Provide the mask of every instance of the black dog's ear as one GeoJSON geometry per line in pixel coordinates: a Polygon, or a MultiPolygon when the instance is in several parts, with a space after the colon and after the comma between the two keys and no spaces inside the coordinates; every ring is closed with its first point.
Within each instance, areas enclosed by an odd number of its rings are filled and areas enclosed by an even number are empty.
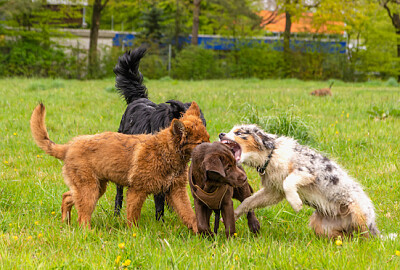
{"type": "Polygon", "coordinates": [[[204,161],[205,168],[206,172],[207,179],[220,180],[226,177],[225,171],[222,163],[219,157],[217,156],[212,156],[204,161]]]}

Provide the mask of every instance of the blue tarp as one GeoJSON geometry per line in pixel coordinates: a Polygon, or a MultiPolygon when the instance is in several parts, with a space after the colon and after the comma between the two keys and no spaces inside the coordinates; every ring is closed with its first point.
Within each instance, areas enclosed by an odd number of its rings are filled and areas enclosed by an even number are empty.
{"type": "MultiPolygon", "coordinates": [[[[200,36],[198,38],[198,44],[206,49],[218,50],[222,51],[227,50],[232,50],[244,46],[248,46],[250,47],[255,45],[264,43],[270,45],[272,49],[279,51],[283,51],[283,43],[281,39],[277,38],[263,38],[241,39],[237,39],[214,36],[200,36]]],[[[292,50],[299,50],[303,52],[318,52],[333,53],[337,52],[342,53],[346,53],[346,42],[342,41],[321,41],[300,39],[291,38],[290,46],[292,50]]],[[[113,46],[122,46],[122,44],[126,47],[132,47],[135,36],[132,34],[121,34],[117,33],[113,39],[113,46]]],[[[179,44],[191,44],[191,37],[184,38],[183,37],[179,38],[179,44]]]]}

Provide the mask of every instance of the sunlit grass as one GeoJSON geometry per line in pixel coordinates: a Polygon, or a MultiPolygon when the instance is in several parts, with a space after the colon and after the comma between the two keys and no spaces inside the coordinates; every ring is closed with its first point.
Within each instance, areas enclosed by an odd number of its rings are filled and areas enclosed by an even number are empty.
{"type": "MultiPolygon", "coordinates": [[[[47,113],[46,123],[52,140],[58,143],[65,143],[75,136],[117,130],[126,104],[113,90],[114,80],[88,81],[41,80],[16,78],[0,80],[0,269],[22,268],[111,269],[123,268],[234,269],[250,268],[255,269],[397,269],[400,264],[400,239],[390,240],[353,238],[341,239],[341,243],[317,238],[308,226],[308,219],[313,210],[306,206],[298,215],[284,202],[269,208],[255,211],[262,225],[260,236],[254,236],[248,231],[246,218],[241,218],[237,223],[237,236],[227,241],[222,226],[215,240],[205,239],[194,235],[181,223],[173,212],[166,211],[165,223],[155,221],[152,196],[145,202],[138,227],[128,228],[125,221],[125,207],[120,218],[113,217],[115,186],[111,183],[106,193],[100,200],[92,217],[93,230],[83,230],[77,226],[75,209],[71,226],[60,223],[61,194],[67,190],[61,174],[62,162],[43,153],[32,140],[29,128],[29,118],[34,107],[41,101],[46,105],[47,113]]],[[[382,83],[349,84],[337,81],[332,88],[333,97],[319,98],[308,95],[309,91],[326,86],[327,82],[303,82],[296,80],[250,80],[188,82],[169,80],[146,82],[151,98],[154,102],[163,102],[169,99],[178,99],[186,102],[196,100],[204,112],[212,142],[216,140],[219,132],[228,131],[233,125],[250,119],[249,108],[255,109],[259,118],[277,130],[292,128],[300,134],[308,134],[311,139],[302,140],[334,159],[362,184],[376,206],[378,228],[384,234],[399,233],[400,221],[399,148],[400,118],[390,116],[382,120],[371,118],[367,112],[375,106],[383,110],[400,108],[400,89],[382,83]]],[[[249,180],[256,191],[260,188],[259,177],[253,169],[246,168],[249,180]]]]}

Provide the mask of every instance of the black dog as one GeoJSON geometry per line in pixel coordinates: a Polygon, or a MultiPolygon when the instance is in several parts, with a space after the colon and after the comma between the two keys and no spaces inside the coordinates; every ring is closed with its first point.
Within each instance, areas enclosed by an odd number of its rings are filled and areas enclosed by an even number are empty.
{"type": "MultiPolygon", "coordinates": [[[[141,47],[131,51],[128,51],[123,55],[119,57],[118,62],[114,69],[116,76],[116,89],[125,99],[128,105],[125,112],[122,117],[118,132],[126,134],[136,134],[155,133],[162,129],[168,127],[174,118],[179,118],[183,115],[192,103],[184,103],[174,100],[170,100],[165,103],[156,104],[148,99],[148,92],[146,87],[143,83],[143,76],[139,70],[139,64],[141,59],[145,54],[146,48],[141,47]]],[[[154,195],[156,214],[157,221],[164,216],[165,193],[154,195]]],[[[115,202],[115,207],[114,211],[115,215],[119,215],[123,199],[123,186],[117,186],[117,192],[115,202]]],[[[207,124],[203,115],[201,112],[201,118],[205,126],[207,124]]]]}

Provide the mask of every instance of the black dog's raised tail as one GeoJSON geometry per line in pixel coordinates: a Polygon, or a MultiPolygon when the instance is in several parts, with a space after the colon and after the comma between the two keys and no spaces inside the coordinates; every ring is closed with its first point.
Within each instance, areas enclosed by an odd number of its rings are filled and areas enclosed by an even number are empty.
{"type": "Polygon", "coordinates": [[[142,47],[133,50],[127,51],[125,54],[119,57],[118,62],[113,71],[116,75],[116,88],[119,93],[123,96],[128,104],[137,99],[142,98],[148,98],[148,92],[146,86],[142,84],[143,82],[143,76],[139,70],[139,65],[141,58],[146,54],[146,48],[142,47]]]}

